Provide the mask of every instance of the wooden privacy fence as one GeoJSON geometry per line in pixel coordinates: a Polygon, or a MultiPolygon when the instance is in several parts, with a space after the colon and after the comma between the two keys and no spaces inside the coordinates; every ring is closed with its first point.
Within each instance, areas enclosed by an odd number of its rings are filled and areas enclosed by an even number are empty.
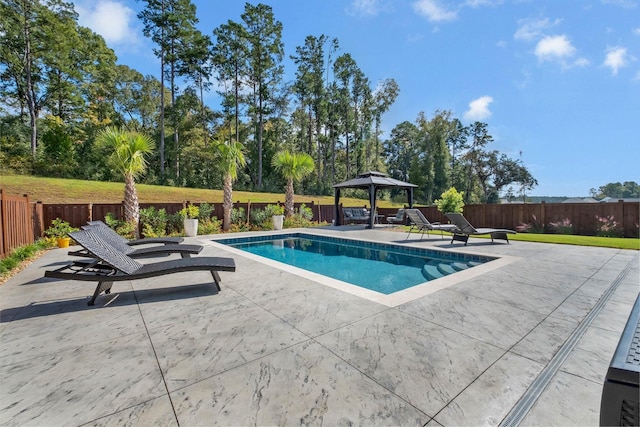
{"type": "Polygon", "coordinates": [[[41,221],[42,215],[42,203],[30,203],[27,195],[9,195],[0,189],[0,259],[6,257],[14,248],[33,243],[36,237],[42,235],[43,231],[43,226],[41,221]]]}
{"type": "MultiPolygon", "coordinates": [[[[470,223],[477,227],[487,227],[515,229],[522,224],[537,223],[548,232],[553,232],[550,223],[566,220],[572,223],[574,235],[596,235],[598,228],[598,218],[611,218],[616,222],[624,237],[638,237],[638,230],[640,219],[640,203],[619,201],[615,203],[573,203],[505,204],[481,204],[465,206],[463,213],[470,223]]],[[[74,227],[80,227],[90,220],[103,220],[109,211],[119,220],[123,217],[123,203],[114,204],[67,204],[63,205],[49,204],[42,205],[45,230],[53,219],[60,217],[66,220],[74,227]]],[[[331,223],[334,219],[334,205],[320,205],[313,202],[308,202],[304,204],[313,211],[313,221],[331,223]]],[[[165,209],[168,214],[175,214],[190,202],[180,203],[141,203],[140,208],[153,206],[157,209],[165,209]]],[[[447,223],[447,218],[434,206],[419,208],[431,222],[447,223]]],[[[283,204],[279,203],[246,203],[234,202],[234,209],[243,208],[247,216],[251,211],[264,209],[268,204],[283,204]]],[[[382,218],[381,223],[386,223],[386,216],[395,216],[398,208],[378,208],[378,213],[382,218]]],[[[214,206],[212,215],[222,219],[223,215],[222,203],[209,203],[214,206]]],[[[337,214],[342,215],[341,204],[337,214]]],[[[296,203],[295,206],[297,210],[302,203],[296,203]]],[[[359,207],[368,206],[365,201],[359,207]]]]}
{"type": "MultiPolygon", "coordinates": [[[[640,218],[640,203],[619,201],[615,203],[576,203],[572,204],[556,203],[476,205],[468,205],[464,207],[464,215],[475,227],[489,227],[515,229],[522,224],[536,223],[548,231],[552,231],[549,223],[567,220],[572,224],[573,234],[584,235],[596,235],[598,228],[598,218],[610,218],[617,223],[624,237],[638,237],[640,218]]],[[[30,202],[27,196],[10,196],[0,191],[1,200],[0,221],[0,236],[2,241],[0,245],[0,258],[6,256],[13,248],[33,242],[35,238],[41,237],[54,219],[59,218],[68,221],[72,227],[80,227],[90,220],[104,220],[107,213],[111,212],[116,219],[123,219],[123,203],[103,204],[46,204],[30,202]]],[[[334,219],[334,205],[320,205],[313,202],[304,203],[313,211],[313,221],[325,222],[331,224],[334,219]]],[[[152,206],[158,209],[165,209],[168,214],[175,214],[190,202],[180,203],[140,203],[141,209],[152,206]]],[[[447,218],[434,206],[419,208],[431,222],[447,223],[447,218]]],[[[243,208],[247,214],[256,209],[263,209],[270,203],[245,203],[235,202],[233,208],[243,208]]],[[[382,224],[386,223],[386,217],[395,215],[398,208],[378,208],[382,224]]],[[[212,215],[222,219],[223,213],[222,203],[211,203],[214,207],[212,215]]],[[[367,202],[363,201],[359,207],[367,206],[367,202]]],[[[342,204],[337,213],[342,215],[342,204]]],[[[301,203],[295,203],[297,210],[301,203]]]]}

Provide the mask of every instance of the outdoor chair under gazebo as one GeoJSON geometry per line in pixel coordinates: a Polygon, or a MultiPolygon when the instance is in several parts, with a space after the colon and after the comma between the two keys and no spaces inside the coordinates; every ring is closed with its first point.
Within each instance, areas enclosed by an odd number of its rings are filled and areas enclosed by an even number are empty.
{"type": "Polygon", "coordinates": [[[417,185],[394,179],[383,173],[374,171],[370,171],[359,175],[353,179],[334,185],[335,206],[334,207],[335,225],[342,225],[339,209],[339,203],[341,188],[355,188],[368,189],[369,193],[370,207],[370,214],[367,228],[373,228],[375,220],[376,204],[376,199],[377,191],[381,189],[399,188],[406,189],[409,208],[413,208],[413,190],[417,185]]]}

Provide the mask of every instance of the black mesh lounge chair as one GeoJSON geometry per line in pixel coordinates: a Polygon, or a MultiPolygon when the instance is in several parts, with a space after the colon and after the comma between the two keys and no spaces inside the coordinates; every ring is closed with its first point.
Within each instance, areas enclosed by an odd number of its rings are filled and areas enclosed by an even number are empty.
{"type": "Polygon", "coordinates": [[[496,239],[506,240],[508,244],[509,242],[507,234],[516,234],[516,231],[505,229],[483,228],[474,228],[463,215],[459,213],[446,213],[447,218],[457,227],[452,237],[451,244],[454,241],[459,241],[464,242],[466,247],[466,245],[470,235],[490,235],[492,242],[496,239]]]}
{"type": "Polygon", "coordinates": [[[217,290],[220,291],[220,280],[219,271],[235,272],[235,263],[232,258],[212,257],[204,257],[182,258],[147,264],[141,264],[112,246],[103,240],[91,230],[82,230],[68,234],[71,238],[84,247],[95,259],[91,261],[86,260],[76,261],[55,270],[45,272],[45,277],[56,278],[67,280],[94,281],[99,282],[88,305],[94,305],[96,299],[103,291],[106,295],[110,293],[113,282],[133,280],[159,276],[181,272],[200,271],[209,271],[213,277],[217,290]]]}
{"type": "MultiPolygon", "coordinates": [[[[200,253],[203,248],[201,245],[195,245],[168,243],[164,245],[148,246],[136,248],[127,244],[128,240],[119,235],[113,230],[107,226],[97,225],[88,225],[81,228],[92,231],[101,238],[120,251],[133,258],[138,258],[152,256],[161,256],[173,253],[179,253],[183,258],[187,258],[194,254],[200,253]]],[[[70,251],[69,255],[92,257],[84,248],[83,250],[70,251]]]]}
{"type": "Polygon", "coordinates": [[[427,220],[419,209],[407,209],[405,212],[410,221],[411,225],[406,239],[408,238],[414,228],[418,231],[422,231],[421,241],[423,237],[425,232],[426,232],[429,237],[429,231],[441,231],[441,235],[444,240],[443,231],[452,232],[456,231],[456,226],[451,224],[441,224],[437,222],[432,223],[427,220]]]}

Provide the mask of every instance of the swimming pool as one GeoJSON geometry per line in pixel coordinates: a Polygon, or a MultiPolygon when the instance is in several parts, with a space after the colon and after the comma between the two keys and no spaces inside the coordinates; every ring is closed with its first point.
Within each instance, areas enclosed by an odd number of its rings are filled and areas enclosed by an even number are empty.
{"type": "Polygon", "coordinates": [[[434,280],[475,267],[495,259],[493,257],[439,251],[384,243],[363,241],[301,233],[289,233],[279,235],[218,239],[217,242],[262,257],[325,276],[383,294],[388,295],[434,280]]]}

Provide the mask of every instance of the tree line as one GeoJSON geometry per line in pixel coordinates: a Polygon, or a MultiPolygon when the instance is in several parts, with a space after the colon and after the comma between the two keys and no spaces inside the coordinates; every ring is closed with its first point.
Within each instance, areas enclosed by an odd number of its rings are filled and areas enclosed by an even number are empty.
{"type": "Polygon", "coordinates": [[[139,179],[146,183],[204,188],[222,188],[229,179],[229,160],[220,162],[220,143],[228,147],[227,153],[242,153],[243,159],[233,172],[236,188],[252,191],[281,191],[286,180],[274,170],[273,157],[282,150],[309,154],[314,162],[313,172],[300,182],[298,191],[310,194],[331,194],[333,184],[370,170],[378,170],[418,185],[417,200],[429,204],[451,185],[464,192],[467,203],[496,201],[501,193],[516,198],[538,185],[522,162],[490,149],[491,137],[486,123],[477,122],[465,127],[450,111],[435,111],[431,119],[421,112],[414,122],[405,121],[395,126],[387,138],[382,139],[382,118],[396,100],[401,90],[393,77],[372,83],[351,54],[342,50],[336,37],[308,35],[289,56],[296,69],[293,81],[285,81],[285,51],[282,39],[283,27],[267,4],[247,4],[238,20],[229,20],[206,34],[197,29],[197,9],[190,0],[143,0],[145,6],[138,16],[144,26],[143,33],[152,40],[159,65],[157,76],[146,76],[132,68],[117,63],[116,55],[101,36],[78,24],[78,16],[72,4],[59,0],[6,0],[0,3],[0,160],[3,170],[51,176],[99,180],[119,180],[123,176],[108,166],[104,144],[95,144],[99,133],[112,126],[148,135],[156,144],[145,175],[139,179]],[[204,102],[206,94],[216,91],[220,104],[214,108],[204,102]]]}

